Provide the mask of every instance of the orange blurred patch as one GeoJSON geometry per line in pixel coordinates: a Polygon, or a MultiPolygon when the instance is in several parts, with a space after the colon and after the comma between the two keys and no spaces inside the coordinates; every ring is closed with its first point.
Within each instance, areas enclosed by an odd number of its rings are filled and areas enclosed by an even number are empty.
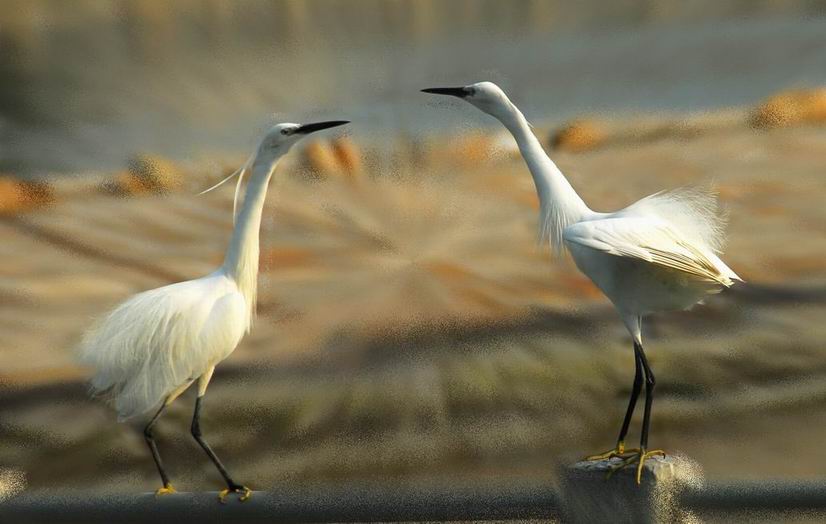
{"type": "Polygon", "coordinates": [[[157,155],[141,154],[135,156],[129,160],[127,171],[118,173],[113,180],[104,182],[101,188],[104,192],[122,197],[150,193],[160,194],[178,189],[183,185],[183,175],[181,170],[170,160],[157,155]]]}
{"type": "Polygon", "coordinates": [[[554,149],[575,152],[581,152],[591,150],[606,143],[607,134],[602,124],[596,120],[586,119],[578,119],[570,122],[556,131],[551,135],[551,144],[554,149]]]}
{"type": "Polygon", "coordinates": [[[808,123],[826,123],[826,87],[816,89],[806,89],[786,91],[776,94],[755,108],[752,113],[750,121],[752,126],[758,128],[767,128],[787,126],[808,123]]]}
{"type": "Polygon", "coordinates": [[[141,154],[130,159],[128,165],[128,173],[135,183],[143,187],[148,191],[156,193],[161,193],[182,187],[182,174],[180,169],[170,160],[157,155],[141,154]]]}
{"type": "Polygon", "coordinates": [[[10,216],[44,206],[54,202],[54,192],[50,185],[42,182],[22,181],[8,176],[0,177],[0,216],[10,216]]]}
{"type": "Polygon", "coordinates": [[[363,168],[362,154],[357,144],[347,137],[341,136],[332,141],[332,147],[333,152],[339,166],[344,172],[350,175],[360,174],[363,168]]]}
{"type": "Polygon", "coordinates": [[[490,135],[482,133],[472,133],[465,136],[453,137],[443,145],[430,144],[429,156],[431,163],[443,164],[455,167],[467,167],[476,166],[490,159],[492,154],[496,149],[496,145],[490,135]]]}
{"type": "Polygon", "coordinates": [[[308,171],[310,175],[319,178],[324,178],[339,172],[339,162],[335,152],[328,142],[320,140],[315,140],[306,144],[301,153],[301,164],[304,169],[308,171]]]}

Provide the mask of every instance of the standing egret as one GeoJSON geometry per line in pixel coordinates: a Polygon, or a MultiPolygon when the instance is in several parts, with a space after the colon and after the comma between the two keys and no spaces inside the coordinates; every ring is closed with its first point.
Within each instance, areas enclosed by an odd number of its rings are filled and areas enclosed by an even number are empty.
{"type": "Polygon", "coordinates": [[[120,305],[85,335],[80,348],[81,360],[95,370],[91,385],[92,392],[105,395],[112,402],[122,421],[159,407],[144,429],[145,438],[163,483],[156,495],[175,492],[163,467],[151,430],[165,409],[197,379],[198,390],[191,427],[192,435],[218,469],[227,486],[218,496],[222,503],[230,492],[239,494],[242,502],[252,495],[248,488],[235,482],[202,436],[199,422],[202,400],[216,365],[230,355],[250,328],[255,311],[259,254],[259,231],[267,188],[278,160],[287,153],[291,146],[309,133],[349,123],[345,120],[303,124],[284,123],[273,126],[260,143],[254,156],[240,169],[208,190],[213,189],[234,176],[239,176],[235,197],[236,202],[244,174],[248,172],[250,176],[243,204],[237,217],[223,265],[213,273],[197,279],[173,284],[137,294],[120,305]]]}
{"type": "Polygon", "coordinates": [[[540,239],[558,253],[566,246],[579,269],[594,282],[615,306],[632,337],[636,371],[630,398],[615,449],[587,458],[592,460],[621,458],[612,471],[637,463],[636,480],[639,485],[645,460],[652,455],[665,455],[662,450],[648,450],[648,437],[655,379],[643,350],[641,332],[642,316],[661,311],[685,309],[741,279],[718,257],[723,241],[723,221],[717,213],[716,197],[703,189],[683,189],[656,193],[614,213],[593,212],[583,201],[551,159],[547,156],[525,117],[498,86],[490,82],[482,82],[462,87],[423,89],[428,93],[459,97],[500,121],[514,137],[534,180],[540,203],[540,239]],[[639,448],[625,449],[625,438],[644,379],[646,396],[639,448]]]}

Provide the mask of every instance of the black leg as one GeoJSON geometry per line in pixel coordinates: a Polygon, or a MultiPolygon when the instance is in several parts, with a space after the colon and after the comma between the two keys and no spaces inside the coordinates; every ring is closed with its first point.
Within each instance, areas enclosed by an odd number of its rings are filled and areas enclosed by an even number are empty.
{"type": "Polygon", "coordinates": [[[635,350],[639,356],[645,375],[646,393],[644,413],[640,447],[643,451],[647,449],[651,413],[651,409],[653,401],[653,392],[655,385],[655,378],[653,373],[650,368],[642,346],[635,343],[635,350]]]}
{"type": "Polygon", "coordinates": [[[214,464],[226,482],[230,490],[235,491],[245,489],[233,481],[226,469],[217,456],[205,440],[203,440],[199,423],[202,397],[200,395],[196,400],[195,408],[191,428],[191,434],[203,449],[214,464]]]}
{"type": "Polygon", "coordinates": [[[643,378],[641,361],[635,342],[634,345],[635,375],[629,402],[619,436],[617,449],[624,447],[624,443],[640,392],[642,387],[643,378]]]}
{"type": "Polygon", "coordinates": [[[144,436],[160,475],[163,483],[163,487],[166,488],[170,486],[170,481],[163,467],[161,459],[152,432],[153,427],[166,407],[166,403],[164,403],[144,428],[144,436]]]}

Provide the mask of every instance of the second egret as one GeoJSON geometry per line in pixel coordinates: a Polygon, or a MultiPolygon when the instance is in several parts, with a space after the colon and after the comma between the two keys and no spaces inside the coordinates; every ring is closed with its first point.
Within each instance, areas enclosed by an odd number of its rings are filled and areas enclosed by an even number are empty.
{"type": "Polygon", "coordinates": [[[551,159],[547,156],[525,117],[498,86],[490,82],[481,82],[465,86],[423,89],[428,93],[458,97],[499,120],[513,136],[534,180],[540,204],[540,238],[558,252],[567,247],[579,269],[594,282],[615,306],[632,337],[636,371],[629,402],[615,448],[588,459],[622,458],[614,469],[637,464],[636,480],[639,485],[645,460],[650,456],[665,454],[660,450],[648,450],[648,439],[655,380],[642,345],[642,317],[656,312],[689,308],[711,293],[716,293],[741,279],[718,257],[723,241],[723,221],[718,213],[714,195],[700,189],[687,189],[656,193],[614,213],[595,212],[586,205],[551,159]],[[639,448],[625,449],[625,440],[643,381],[646,389],[645,404],[639,448]]]}

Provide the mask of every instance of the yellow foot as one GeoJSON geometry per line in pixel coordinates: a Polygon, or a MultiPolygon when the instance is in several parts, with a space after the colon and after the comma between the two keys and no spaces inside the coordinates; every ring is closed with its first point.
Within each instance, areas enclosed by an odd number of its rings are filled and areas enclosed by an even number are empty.
{"type": "Polygon", "coordinates": [[[598,454],[586,456],[584,460],[589,461],[599,461],[617,457],[625,459],[632,454],[640,452],[638,448],[625,449],[624,442],[620,440],[615,449],[598,454]]]}
{"type": "Polygon", "coordinates": [[[172,486],[171,484],[167,484],[163,486],[165,487],[160,488],[155,492],[155,496],[158,497],[169,494],[173,494],[177,492],[172,486]]]}
{"type": "Polygon", "coordinates": [[[623,457],[619,463],[611,465],[607,477],[610,478],[614,473],[631,465],[636,464],[636,482],[639,486],[641,482],[641,478],[645,460],[653,456],[658,456],[665,457],[666,453],[662,450],[653,450],[649,451],[641,450],[636,450],[631,456],[623,457]]]}
{"type": "Polygon", "coordinates": [[[244,486],[237,485],[235,486],[231,486],[221,491],[218,496],[219,500],[222,504],[226,504],[226,497],[231,493],[239,493],[239,501],[243,502],[249,499],[252,495],[252,491],[248,488],[244,486]]]}

